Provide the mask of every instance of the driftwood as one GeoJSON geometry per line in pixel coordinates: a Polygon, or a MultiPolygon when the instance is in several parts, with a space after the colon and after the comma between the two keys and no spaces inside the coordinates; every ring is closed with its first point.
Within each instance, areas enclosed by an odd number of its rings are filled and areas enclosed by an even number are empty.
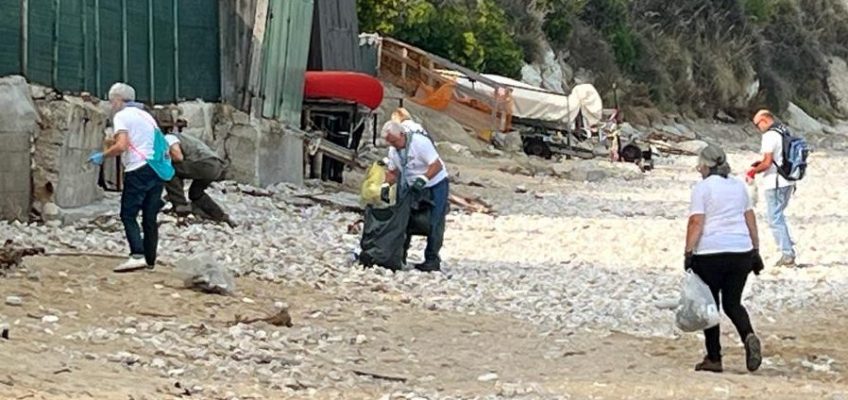
{"type": "Polygon", "coordinates": [[[371,377],[377,379],[395,382],[406,382],[408,379],[404,377],[399,377],[386,375],[375,373],[359,370],[352,370],[353,373],[360,376],[366,376],[371,377]]]}
{"type": "Polygon", "coordinates": [[[679,155],[683,155],[694,156],[698,154],[678,147],[673,144],[663,141],[651,139],[652,140],[648,140],[648,143],[656,147],[660,151],[668,154],[679,155]]]}
{"type": "Polygon", "coordinates": [[[38,247],[16,247],[12,240],[7,240],[1,248],[0,246],[0,270],[5,269],[10,269],[18,265],[22,262],[23,257],[32,256],[45,253],[44,248],[38,247]]]}
{"type": "Polygon", "coordinates": [[[462,197],[452,193],[449,197],[450,203],[463,208],[465,211],[473,213],[477,212],[482,213],[491,214],[493,211],[491,206],[479,198],[462,197]]]}
{"type": "Polygon", "coordinates": [[[289,327],[293,327],[292,319],[288,311],[284,309],[273,315],[268,317],[252,318],[244,318],[240,315],[235,315],[234,320],[229,324],[232,326],[242,323],[243,324],[250,324],[258,322],[266,322],[272,325],[280,327],[282,326],[289,327]]]}

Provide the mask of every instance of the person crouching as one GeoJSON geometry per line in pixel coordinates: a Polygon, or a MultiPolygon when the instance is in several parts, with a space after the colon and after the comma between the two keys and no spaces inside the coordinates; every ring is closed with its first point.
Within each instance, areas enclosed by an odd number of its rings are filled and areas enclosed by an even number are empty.
{"type": "Polygon", "coordinates": [[[199,139],[183,132],[178,128],[165,136],[169,146],[169,150],[175,169],[175,175],[172,180],[166,183],[167,199],[171,203],[178,214],[185,214],[192,212],[214,221],[225,222],[232,227],[237,227],[236,223],[226,213],[205,191],[212,183],[223,179],[226,167],[226,163],[212,149],[199,139]],[[192,179],[188,194],[191,204],[185,199],[184,179],[192,179]]]}

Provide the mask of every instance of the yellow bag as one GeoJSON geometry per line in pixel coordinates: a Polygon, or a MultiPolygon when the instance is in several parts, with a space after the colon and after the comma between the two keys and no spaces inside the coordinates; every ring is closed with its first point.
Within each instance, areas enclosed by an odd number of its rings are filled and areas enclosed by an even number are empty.
{"type": "Polygon", "coordinates": [[[380,204],[382,201],[380,197],[381,195],[381,185],[385,182],[386,172],[386,167],[382,165],[378,162],[374,162],[368,169],[364,180],[361,187],[361,200],[362,204],[380,204]]]}

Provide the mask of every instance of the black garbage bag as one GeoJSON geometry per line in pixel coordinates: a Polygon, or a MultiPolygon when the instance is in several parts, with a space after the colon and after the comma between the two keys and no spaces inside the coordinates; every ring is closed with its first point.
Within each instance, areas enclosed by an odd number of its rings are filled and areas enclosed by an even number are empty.
{"type": "Polygon", "coordinates": [[[401,270],[404,260],[404,248],[410,216],[410,196],[405,196],[393,206],[385,208],[376,208],[372,206],[366,206],[363,233],[360,243],[361,252],[359,256],[360,263],[366,267],[379,266],[394,270],[401,270]]]}
{"type": "Polygon", "coordinates": [[[423,191],[410,193],[410,217],[409,224],[407,228],[407,234],[414,236],[428,236],[430,231],[430,213],[435,204],[430,197],[432,192],[428,189],[423,191]]]}

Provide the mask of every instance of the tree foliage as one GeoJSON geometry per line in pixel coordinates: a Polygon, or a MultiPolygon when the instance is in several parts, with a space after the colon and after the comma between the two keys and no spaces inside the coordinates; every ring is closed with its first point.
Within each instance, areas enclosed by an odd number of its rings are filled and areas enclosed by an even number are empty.
{"type": "Polygon", "coordinates": [[[523,64],[524,54],[511,34],[512,30],[505,12],[491,0],[483,0],[475,2],[421,0],[359,0],[357,4],[361,31],[372,31],[391,36],[452,60],[471,69],[518,78],[523,64]]]}

